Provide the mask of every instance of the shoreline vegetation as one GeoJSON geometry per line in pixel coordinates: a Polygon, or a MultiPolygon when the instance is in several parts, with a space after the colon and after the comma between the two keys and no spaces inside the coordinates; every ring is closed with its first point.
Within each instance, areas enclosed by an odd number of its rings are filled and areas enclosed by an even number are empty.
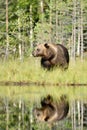
{"type": "Polygon", "coordinates": [[[68,70],[64,71],[62,71],[59,69],[55,68],[54,70],[50,71],[45,70],[41,68],[39,58],[36,59],[31,57],[30,58],[23,61],[22,62],[13,60],[5,62],[0,62],[0,71],[1,69],[0,76],[0,97],[8,96],[10,98],[15,98],[17,99],[19,97],[24,98],[27,100],[32,99],[32,101],[38,99],[43,96],[47,94],[51,94],[56,96],[54,97],[58,97],[63,93],[68,95],[71,101],[74,98],[83,98],[87,99],[87,93],[86,95],[87,89],[87,62],[85,59],[82,63],[80,60],[75,61],[77,62],[70,61],[70,64],[68,70]],[[45,84],[46,82],[46,86],[45,84]]]}
{"type": "Polygon", "coordinates": [[[57,82],[59,84],[64,84],[69,85],[67,84],[72,84],[72,86],[75,84],[85,84],[83,85],[87,84],[87,62],[85,59],[82,63],[80,60],[76,60],[76,62],[75,62],[71,60],[69,66],[69,68],[65,71],[60,70],[62,69],[57,68],[57,67],[50,71],[46,71],[48,70],[42,68],[40,65],[40,60],[39,58],[35,58],[31,57],[23,61],[17,60],[12,60],[4,62],[0,62],[0,82],[20,82],[20,83],[24,81],[25,82],[35,83],[39,84],[40,83],[44,85],[45,83],[52,84],[56,84],[57,86],[57,82]]]}

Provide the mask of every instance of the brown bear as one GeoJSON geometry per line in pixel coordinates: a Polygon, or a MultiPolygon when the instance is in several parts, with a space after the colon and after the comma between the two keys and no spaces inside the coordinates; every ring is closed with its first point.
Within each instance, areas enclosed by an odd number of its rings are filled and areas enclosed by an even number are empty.
{"type": "Polygon", "coordinates": [[[46,43],[44,44],[40,44],[36,45],[36,46],[32,53],[34,57],[41,57],[41,66],[45,68],[50,69],[56,66],[58,66],[64,69],[67,69],[69,64],[69,54],[67,48],[60,44],[50,44],[52,43],[48,44],[50,43],[46,43]]]}
{"type": "Polygon", "coordinates": [[[38,121],[45,121],[49,123],[53,123],[53,122],[61,120],[67,116],[69,109],[69,102],[67,100],[65,95],[63,95],[61,96],[59,101],[54,101],[52,97],[53,96],[48,95],[47,97],[42,100],[41,101],[41,108],[35,108],[33,112],[34,114],[35,120],[38,121]]]}

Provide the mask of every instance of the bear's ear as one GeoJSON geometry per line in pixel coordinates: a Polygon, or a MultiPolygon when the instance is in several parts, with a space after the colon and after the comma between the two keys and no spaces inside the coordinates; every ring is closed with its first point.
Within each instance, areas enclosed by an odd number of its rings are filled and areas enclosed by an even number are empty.
{"type": "Polygon", "coordinates": [[[49,46],[46,42],[44,45],[48,50],[49,46]]]}

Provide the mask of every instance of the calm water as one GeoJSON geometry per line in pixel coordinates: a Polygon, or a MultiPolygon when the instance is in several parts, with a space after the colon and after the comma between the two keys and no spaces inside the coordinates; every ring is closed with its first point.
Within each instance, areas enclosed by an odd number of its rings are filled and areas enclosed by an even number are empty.
{"type": "Polygon", "coordinates": [[[86,86],[67,87],[67,86],[60,87],[55,86],[55,89],[53,85],[53,87],[33,86],[10,86],[6,86],[2,85],[4,86],[0,86],[0,130],[51,130],[87,130],[87,90],[86,86]],[[35,121],[32,113],[33,109],[35,106],[40,107],[41,96],[42,97],[43,97],[50,93],[57,99],[57,95],[58,97],[59,98],[62,94],[66,94],[68,98],[69,104],[69,112],[66,118],[53,124],[53,126],[51,126],[46,122],[42,122],[36,123],[35,121]]]}

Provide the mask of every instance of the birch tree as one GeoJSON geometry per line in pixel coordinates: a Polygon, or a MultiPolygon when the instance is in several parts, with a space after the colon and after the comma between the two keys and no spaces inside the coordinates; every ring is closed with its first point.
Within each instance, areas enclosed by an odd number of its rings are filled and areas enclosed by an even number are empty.
{"type": "Polygon", "coordinates": [[[20,16],[18,16],[18,33],[19,45],[19,59],[22,60],[22,46],[21,41],[20,38],[21,40],[21,36],[20,25],[20,16]]]}
{"type": "Polygon", "coordinates": [[[50,14],[48,15],[50,15],[49,19],[50,29],[50,44],[52,41],[52,0],[50,0],[50,14]]]}
{"type": "Polygon", "coordinates": [[[73,44],[73,51],[72,49],[73,53],[73,58],[75,61],[76,54],[75,50],[76,52],[76,0],[73,0],[73,16],[72,21],[73,19],[72,24],[72,33],[73,37],[72,35],[73,40],[72,38],[73,44]]]}
{"type": "Polygon", "coordinates": [[[33,25],[32,12],[32,8],[33,8],[31,3],[30,8],[30,47],[32,50],[33,46],[33,25]]]}
{"type": "Polygon", "coordinates": [[[58,1],[56,0],[55,4],[56,8],[56,15],[55,13],[56,17],[56,44],[58,40],[58,11],[57,4],[58,6],[58,1]]]}
{"type": "Polygon", "coordinates": [[[77,51],[77,56],[81,56],[81,62],[83,59],[83,49],[84,51],[83,44],[83,1],[77,1],[79,2],[78,13],[78,38],[77,51]]]}
{"type": "Polygon", "coordinates": [[[80,32],[81,28],[81,4],[82,3],[78,2],[78,8],[77,6],[78,12],[77,11],[78,19],[78,24],[77,22],[78,26],[77,24],[78,28],[78,37],[77,50],[77,56],[80,56],[80,49],[81,37],[81,30],[80,32]]]}
{"type": "Polygon", "coordinates": [[[81,0],[81,60],[83,60],[83,1],[81,0]]]}
{"type": "Polygon", "coordinates": [[[40,0],[40,4],[41,12],[41,21],[43,25],[44,12],[43,9],[43,0],[40,0]]]}
{"type": "Polygon", "coordinates": [[[6,50],[5,59],[9,58],[8,57],[9,49],[8,51],[9,45],[9,40],[8,27],[8,0],[6,0],[6,50]]]}

